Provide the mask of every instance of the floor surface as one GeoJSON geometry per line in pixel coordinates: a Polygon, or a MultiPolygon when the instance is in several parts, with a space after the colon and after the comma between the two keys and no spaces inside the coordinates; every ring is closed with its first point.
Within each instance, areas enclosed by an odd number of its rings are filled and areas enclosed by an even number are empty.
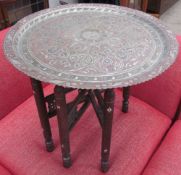
{"type": "Polygon", "coordinates": [[[165,24],[169,27],[169,29],[175,33],[175,34],[180,35],[181,35],[181,0],[180,0],[176,3],[165,12],[160,18],[163,22],[165,24]]]}

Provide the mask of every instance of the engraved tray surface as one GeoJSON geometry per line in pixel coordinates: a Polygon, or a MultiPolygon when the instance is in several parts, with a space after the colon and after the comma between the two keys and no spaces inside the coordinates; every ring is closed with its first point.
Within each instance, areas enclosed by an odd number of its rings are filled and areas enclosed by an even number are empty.
{"type": "Polygon", "coordinates": [[[178,52],[178,44],[173,34],[155,18],[142,12],[118,6],[98,4],[77,4],[73,5],[65,5],[57,8],[44,10],[24,18],[11,28],[6,37],[4,44],[4,52],[8,59],[17,69],[34,78],[47,82],[68,87],[87,89],[102,89],[118,87],[124,87],[140,83],[151,79],[157,76],[169,67],[174,61],[178,52]]]}

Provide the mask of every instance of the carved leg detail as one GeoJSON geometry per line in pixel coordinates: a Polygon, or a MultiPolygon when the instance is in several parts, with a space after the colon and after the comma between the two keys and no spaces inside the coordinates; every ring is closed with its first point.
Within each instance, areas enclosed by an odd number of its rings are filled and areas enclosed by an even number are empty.
{"type": "Polygon", "coordinates": [[[122,112],[127,113],[128,111],[128,107],[129,103],[128,99],[129,101],[130,87],[124,87],[123,90],[123,99],[122,108],[122,112]]]}
{"type": "Polygon", "coordinates": [[[109,168],[109,163],[110,147],[111,141],[112,123],[114,107],[114,101],[115,95],[113,90],[111,89],[109,89],[105,91],[104,98],[105,105],[104,112],[104,119],[102,129],[102,141],[101,158],[101,169],[103,172],[107,172],[109,168]]]}
{"type": "Polygon", "coordinates": [[[46,107],[45,100],[43,92],[43,89],[40,81],[36,80],[32,78],[31,77],[31,82],[34,96],[38,112],[40,121],[41,123],[42,129],[43,127],[43,132],[45,140],[46,148],[48,152],[52,152],[54,149],[54,144],[52,138],[51,130],[48,116],[46,107]]]}
{"type": "Polygon", "coordinates": [[[64,167],[68,168],[70,167],[72,163],[71,162],[70,151],[69,136],[68,119],[67,108],[65,96],[65,88],[64,88],[60,86],[56,86],[54,91],[55,95],[56,104],[57,108],[57,115],[59,130],[60,139],[61,143],[62,156],[63,164],[64,167]]]}

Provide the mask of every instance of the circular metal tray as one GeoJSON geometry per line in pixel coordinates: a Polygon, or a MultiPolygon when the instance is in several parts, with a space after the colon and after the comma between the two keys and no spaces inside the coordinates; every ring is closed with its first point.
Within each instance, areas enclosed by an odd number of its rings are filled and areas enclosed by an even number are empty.
{"type": "Polygon", "coordinates": [[[85,89],[101,89],[130,86],[136,84],[149,80],[157,76],[169,67],[175,60],[178,50],[178,44],[173,34],[155,18],[142,12],[118,6],[98,4],[76,4],[74,5],[65,5],[57,8],[44,10],[24,18],[11,28],[6,37],[4,44],[4,48],[5,54],[10,62],[21,71],[30,76],[39,80],[64,86],[69,87],[85,89]]]}

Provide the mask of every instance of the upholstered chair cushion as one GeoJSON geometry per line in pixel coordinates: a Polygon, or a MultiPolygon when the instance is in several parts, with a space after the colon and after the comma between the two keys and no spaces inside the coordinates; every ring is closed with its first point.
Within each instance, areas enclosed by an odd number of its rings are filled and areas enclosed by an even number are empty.
{"type": "Polygon", "coordinates": [[[177,107],[181,97],[181,36],[178,36],[177,39],[179,43],[180,47],[180,50],[177,59],[173,65],[166,71],[162,74],[156,78],[152,80],[142,84],[135,86],[132,87],[131,92],[132,95],[142,100],[151,105],[157,109],[171,118],[173,118],[175,114],[176,110],[177,107]]]}
{"type": "Polygon", "coordinates": [[[143,174],[144,175],[180,175],[181,173],[181,130],[181,120],[178,120],[173,126],[169,132],[168,133],[166,137],[156,153],[154,155],[150,162],[146,168],[143,174]]]}

